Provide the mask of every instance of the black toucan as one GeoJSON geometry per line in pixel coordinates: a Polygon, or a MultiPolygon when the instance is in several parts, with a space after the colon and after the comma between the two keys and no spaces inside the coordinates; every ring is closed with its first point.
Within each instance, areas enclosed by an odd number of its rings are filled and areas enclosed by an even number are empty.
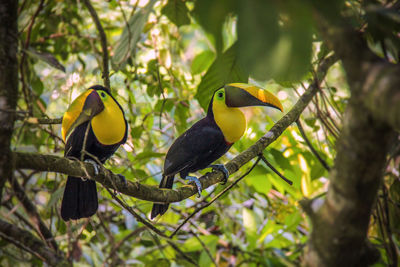
{"type": "MultiPolygon", "coordinates": [[[[223,171],[226,179],[228,178],[228,172],[223,165],[209,165],[213,162],[225,154],[236,141],[239,140],[246,130],[246,119],[239,107],[254,106],[269,106],[283,111],[280,101],[273,95],[269,92],[252,85],[240,83],[231,83],[215,91],[208,107],[207,116],[196,123],[179,137],[174,142],[167,153],[164,164],[163,177],[159,186],[161,188],[172,188],[175,175],[179,173],[182,178],[195,181],[200,193],[202,184],[194,177],[189,176],[187,174],[209,167],[223,171]]],[[[162,215],[167,211],[169,204],[159,204],[155,203],[152,208],[151,217],[152,219],[159,214],[162,215]]]]}
{"type": "MultiPolygon", "coordinates": [[[[64,114],[62,122],[62,136],[66,143],[64,157],[73,158],[80,160],[81,158],[84,142],[86,142],[84,150],[89,153],[84,153],[83,159],[87,161],[104,163],[110,157],[111,157],[121,144],[124,144],[127,138],[127,131],[128,127],[124,115],[124,111],[116,100],[111,94],[109,89],[99,85],[94,85],[75,99],[64,114]],[[87,131],[86,141],[84,139],[87,131]]],[[[98,201],[96,185],[95,181],[78,177],[68,176],[61,207],[61,216],[66,222],[70,219],[74,220],[92,216],[97,211],[98,205],[98,201]]]]}

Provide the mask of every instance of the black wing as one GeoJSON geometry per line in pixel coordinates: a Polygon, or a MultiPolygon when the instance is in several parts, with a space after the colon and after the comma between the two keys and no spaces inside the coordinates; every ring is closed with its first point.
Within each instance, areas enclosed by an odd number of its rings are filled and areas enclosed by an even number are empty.
{"type": "Polygon", "coordinates": [[[231,145],[227,144],[221,131],[212,119],[206,117],[195,124],[183,134],[174,141],[167,154],[164,165],[164,175],[169,176],[178,173],[184,174],[183,176],[187,175],[187,173],[192,172],[205,168],[228,151],[231,145]]]}

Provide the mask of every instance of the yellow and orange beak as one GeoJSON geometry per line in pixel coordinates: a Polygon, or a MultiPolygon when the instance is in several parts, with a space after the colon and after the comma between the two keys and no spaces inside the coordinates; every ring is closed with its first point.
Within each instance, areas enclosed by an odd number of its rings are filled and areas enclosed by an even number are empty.
{"type": "Polygon", "coordinates": [[[267,106],[271,107],[276,108],[283,112],[283,108],[278,98],[271,93],[256,86],[243,83],[233,83],[225,85],[225,93],[226,95],[225,102],[228,107],[235,107],[258,106],[267,106]]]}
{"type": "Polygon", "coordinates": [[[68,109],[64,114],[62,122],[62,137],[64,141],[70,132],[75,128],[85,122],[90,120],[99,113],[104,110],[104,105],[100,97],[95,89],[90,89],[78,96],[71,104],[68,109]]]}

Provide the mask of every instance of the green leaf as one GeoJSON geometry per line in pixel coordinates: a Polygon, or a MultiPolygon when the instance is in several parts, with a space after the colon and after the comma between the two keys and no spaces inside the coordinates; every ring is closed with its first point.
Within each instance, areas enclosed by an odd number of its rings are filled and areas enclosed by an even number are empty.
{"type": "Polygon", "coordinates": [[[290,162],[287,158],[283,156],[282,152],[273,148],[270,148],[267,153],[270,153],[274,158],[277,164],[279,164],[280,167],[285,170],[293,170],[292,166],[291,166],[290,162]]]}
{"type": "MultiPolygon", "coordinates": [[[[203,250],[203,248],[201,244],[197,239],[196,237],[187,238],[183,245],[183,248],[185,252],[190,252],[198,250],[203,250]]],[[[205,235],[207,236],[201,235],[203,236],[198,236],[207,247],[212,248],[212,246],[209,246],[214,244],[216,245],[218,241],[218,237],[213,235],[205,235]]]]}
{"type": "Polygon", "coordinates": [[[176,127],[179,133],[180,133],[186,130],[187,128],[187,120],[189,116],[189,103],[187,102],[182,102],[184,101],[180,102],[176,105],[176,107],[174,117],[175,117],[176,127]]]}
{"type": "Polygon", "coordinates": [[[49,53],[45,53],[39,52],[30,47],[26,50],[23,51],[33,58],[35,58],[45,62],[51,66],[55,68],[64,72],[65,74],[65,68],[53,55],[49,53]]]}
{"type": "Polygon", "coordinates": [[[52,193],[48,202],[47,207],[49,209],[53,207],[61,197],[62,196],[64,191],[64,187],[62,187],[58,188],[54,193],[52,193]]]}
{"type": "Polygon", "coordinates": [[[243,208],[242,212],[243,220],[243,225],[246,231],[246,236],[250,245],[250,247],[255,247],[257,240],[257,222],[256,220],[254,211],[251,210],[246,208],[243,208]]]}
{"type": "Polygon", "coordinates": [[[312,127],[313,129],[314,127],[316,122],[316,118],[308,118],[304,119],[304,120],[308,126],[312,127]]]}
{"type": "Polygon", "coordinates": [[[228,83],[237,82],[248,82],[248,74],[245,70],[241,68],[237,61],[236,48],[234,44],[231,48],[230,48],[215,60],[202,79],[198,87],[195,97],[199,102],[203,109],[206,110],[214,91],[228,83]]]}
{"type": "Polygon", "coordinates": [[[212,0],[203,0],[199,1],[196,1],[194,10],[193,11],[194,16],[197,18],[202,27],[214,37],[215,45],[217,53],[221,52],[223,47],[222,42],[222,28],[228,14],[234,11],[236,6],[237,1],[227,0],[220,0],[216,1],[212,0]]]}
{"type": "Polygon", "coordinates": [[[310,9],[305,3],[294,0],[282,2],[283,4],[268,0],[251,0],[247,1],[240,1],[241,5],[238,11],[238,47],[237,45],[239,60],[243,65],[256,79],[265,80],[272,78],[278,81],[297,81],[305,75],[309,68],[311,58],[312,46],[312,17],[310,9]]]}
{"type": "Polygon", "coordinates": [[[389,194],[392,200],[396,203],[400,203],[400,182],[397,178],[392,184],[390,187],[389,192],[389,194]]]}
{"type": "Polygon", "coordinates": [[[265,174],[257,175],[249,175],[245,180],[248,185],[253,186],[256,191],[263,194],[267,195],[269,192],[272,186],[270,182],[266,173],[265,174]]]}
{"type": "Polygon", "coordinates": [[[138,139],[141,136],[144,129],[143,126],[139,125],[140,126],[136,126],[131,128],[131,132],[132,138],[138,139]]]}
{"type": "Polygon", "coordinates": [[[112,58],[112,65],[114,70],[117,71],[123,67],[129,57],[133,56],[135,53],[136,45],[140,38],[140,34],[141,34],[148,17],[153,7],[157,0],[150,0],[148,4],[142,9],[137,11],[131,17],[128,22],[128,25],[124,29],[118,42],[114,50],[114,55],[112,58]]]}
{"type": "Polygon", "coordinates": [[[138,160],[140,160],[152,158],[157,158],[165,155],[165,153],[158,153],[150,151],[144,151],[146,152],[142,152],[136,155],[135,159],[138,160]]]}
{"type": "Polygon", "coordinates": [[[208,69],[212,62],[215,58],[215,54],[211,51],[209,50],[207,50],[197,55],[194,59],[192,63],[191,68],[192,74],[198,74],[208,69]]]}
{"type": "MultiPolygon", "coordinates": [[[[311,169],[310,176],[311,181],[319,178],[325,173],[325,169],[318,160],[314,160],[317,161],[313,165],[311,169]]],[[[321,156],[321,153],[320,154],[321,156]]]]}
{"type": "Polygon", "coordinates": [[[188,15],[188,9],[184,1],[180,0],[169,0],[166,5],[162,8],[161,12],[168,17],[169,20],[179,27],[183,25],[190,24],[190,19],[188,15]]]}

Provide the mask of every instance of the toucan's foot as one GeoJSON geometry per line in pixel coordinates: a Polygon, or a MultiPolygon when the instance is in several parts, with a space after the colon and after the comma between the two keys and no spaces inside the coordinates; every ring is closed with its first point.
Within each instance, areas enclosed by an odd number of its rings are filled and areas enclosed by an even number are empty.
{"type": "Polygon", "coordinates": [[[198,178],[197,178],[193,176],[187,176],[186,175],[185,180],[188,180],[190,182],[194,182],[196,185],[198,193],[198,197],[201,197],[202,187],[201,183],[198,178]]]}
{"type": "Polygon", "coordinates": [[[215,164],[208,166],[214,170],[217,170],[222,172],[224,176],[223,181],[221,183],[222,185],[226,184],[227,181],[229,177],[229,172],[223,164],[215,164]]]}
{"type": "Polygon", "coordinates": [[[122,182],[123,184],[124,182],[124,186],[127,186],[128,184],[126,179],[124,175],[120,174],[117,174],[117,175],[120,179],[122,182]]]}
{"type": "Polygon", "coordinates": [[[99,166],[97,162],[91,159],[85,159],[84,162],[90,163],[92,164],[94,169],[95,175],[98,175],[99,173],[100,166],[99,166]]]}

